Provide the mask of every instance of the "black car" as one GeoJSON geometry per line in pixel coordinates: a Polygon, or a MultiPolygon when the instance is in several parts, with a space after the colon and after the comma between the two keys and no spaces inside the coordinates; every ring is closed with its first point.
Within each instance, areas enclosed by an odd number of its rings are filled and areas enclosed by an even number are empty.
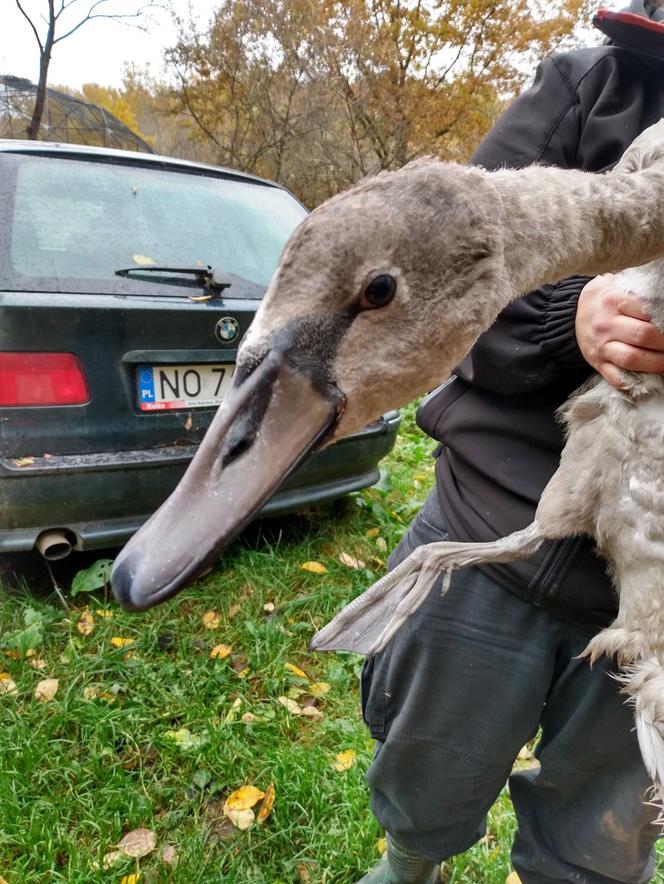
{"type": "MultiPolygon", "coordinates": [[[[237,349],[262,299],[286,241],[307,210],[288,192],[277,184],[237,172],[158,156],[43,142],[0,141],[0,551],[29,550],[36,545],[48,556],[124,542],[173,490],[206,430],[232,376],[237,349]]],[[[359,433],[315,454],[285,482],[261,513],[277,514],[338,496],[376,482],[379,461],[393,446],[400,418],[393,411],[359,433]]]]}

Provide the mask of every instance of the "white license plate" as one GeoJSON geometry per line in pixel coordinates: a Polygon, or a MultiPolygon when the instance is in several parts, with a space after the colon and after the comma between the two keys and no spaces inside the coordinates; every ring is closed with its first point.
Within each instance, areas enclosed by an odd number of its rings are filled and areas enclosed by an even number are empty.
{"type": "Polygon", "coordinates": [[[233,374],[235,368],[234,364],[212,364],[188,365],[142,365],[138,367],[138,400],[140,411],[154,411],[216,406],[220,404],[230,389],[233,374]]]}

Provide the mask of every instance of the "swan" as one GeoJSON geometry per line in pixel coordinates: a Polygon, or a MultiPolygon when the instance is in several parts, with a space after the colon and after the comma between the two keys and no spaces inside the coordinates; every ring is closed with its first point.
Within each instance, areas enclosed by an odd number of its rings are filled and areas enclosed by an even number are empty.
{"type": "MultiPolygon", "coordinates": [[[[664,287],[664,119],[641,134],[611,173],[602,175],[543,167],[491,172],[426,158],[363,181],[314,210],[292,235],[266,295],[240,351],[233,385],[177,489],[122,550],[112,572],[113,593],[128,610],[144,610],[175,594],[218,556],[283,480],[312,450],[357,430],[377,414],[410,401],[447,375],[508,303],[523,292],[573,274],[591,275],[627,269],[617,282],[641,296],[656,325],[664,331],[664,304],[657,300],[664,287]]],[[[597,376],[563,407],[568,437],[559,468],[543,492],[533,525],[491,544],[437,543],[422,547],[343,610],[312,642],[313,649],[376,653],[423,600],[439,574],[468,564],[527,557],[544,541],[579,533],[591,534],[610,563],[621,602],[617,621],[589,642],[586,655],[616,654],[623,665],[623,685],[635,704],[640,744],[646,765],[661,793],[664,776],[664,596],[659,588],[664,569],[664,382],[659,376],[625,375],[625,391],[617,391],[597,376]]]]}

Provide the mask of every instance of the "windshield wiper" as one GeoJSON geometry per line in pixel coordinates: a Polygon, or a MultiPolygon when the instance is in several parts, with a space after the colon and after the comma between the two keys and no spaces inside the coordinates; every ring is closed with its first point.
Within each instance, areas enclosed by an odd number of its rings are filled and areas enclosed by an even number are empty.
{"type": "MultiPolygon", "coordinates": [[[[146,265],[119,269],[115,271],[115,275],[125,277],[136,275],[144,281],[158,281],[149,277],[150,273],[185,275],[195,276],[195,281],[208,291],[220,292],[232,285],[232,278],[219,266],[213,268],[209,265],[202,267],[179,267],[155,265],[146,265]],[[141,274],[149,274],[144,276],[141,274]]],[[[182,284],[183,280],[173,280],[173,284],[182,284]]]]}

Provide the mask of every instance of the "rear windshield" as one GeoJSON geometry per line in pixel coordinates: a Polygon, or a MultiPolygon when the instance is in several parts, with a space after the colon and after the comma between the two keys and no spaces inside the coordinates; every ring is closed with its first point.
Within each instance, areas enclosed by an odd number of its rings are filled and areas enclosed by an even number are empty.
{"type": "Polygon", "coordinates": [[[156,295],[197,294],[190,278],[180,278],[180,285],[166,285],[155,273],[146,280],[115,276],[115,270],[153,264],[171,267],[219,267],[231,276],[232,284],[223,297],[260,298],[269,282],[288,237],[307,212],[290,194],[276,187],[210,174],[198,174],[161,166],[131,165],[123,162],[0,153],[0,288],[5,290],[156,295]]]}

